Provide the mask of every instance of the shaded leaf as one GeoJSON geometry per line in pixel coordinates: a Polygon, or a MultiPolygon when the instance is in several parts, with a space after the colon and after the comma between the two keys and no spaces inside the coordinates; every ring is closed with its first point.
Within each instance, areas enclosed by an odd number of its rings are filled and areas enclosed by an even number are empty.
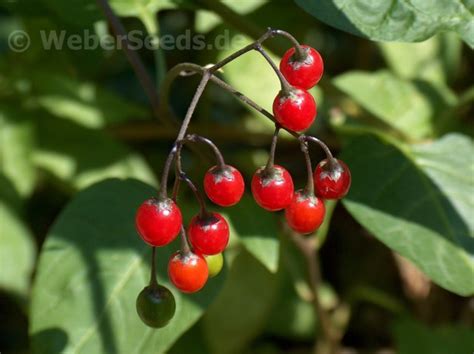
{"type": "Polygon", "coordinates": [[[422,324],[409,319],[397,320],[393,328],[398,354],[417,354],[421,353],[440,354],[450,353],[451,354],[463,354],[472,352],[474,345],[474,334],[472,328],[457,326],[444,326],[436,328],[429,328],[422,324]]]}
{"type": "Polygon", "coordinates": [[[140,321],[135,308],[136,297],[149,280],[149,262],[150,248],[137,236],[134,223],[136,209],[144,199],[156,194],[153,188],[134,180],[107,180],[80,192],[61,214],[50,231],[40,256],[38,271],[34,285],[31,312],[31,324],[30,331],[33,337],[33,353],[46,353],[70,352],[77,353],[119,353],[142,352],[163,353],[186,331],[198,320],[217,292],[223,277],[211,280],[202,291],[192,295],[179,293],[169,283],[166,273],[168,258],[179,246],[177,241],[172,245],[158,250],[158,265],[159,281],[170,289],[175,296],[177,308],[175,316],[168,326],[159,330],[148,328],[140,321]]]}
{"type": "Polygon", "coordinates": [[[242,252],[234,259],[227,279],[222,291],[203,318],[203,328],[212,353],[221,354],[242,353],[246,346],[263,328],[272,305],[277,287],[277,276],[269,272],[247,252],[242,252]]]}
{"type": "Polygon", "coordinates": [[[465,160],[467,156],[473,156],[474,148],[471,139],[458,135],[449,135],[434,143],[414,147],[412,151],[408,150],[402,151],[373,137],[364,137],[356,139],[345,149],[342,157],[348,164],[352,171],[353,181],[350,193],[343,202],[355,219],[371,232],[381,241],[394,250],[410,260],[437,284],[460,295],[474,295],[474,242],[473,221],[469,214],[473,210],[474,204],[472,197],[474,190],[474,164],[465,160]]]}
{"type": "Polygon", "coordinates": [[[453,1],[443,0],[433,2],[422,0],[417,0],[408,2],[399,0],[393,1],[382,1],[376,2],[368,0],[347,1],[343,0],[329,0],[325,1],[313,0],[294,0],[298,5],[315,17],[331,26],[356,35],[374,40],[416,42],[424,40],[439,32],[448,31],[456,31],[468,45],[474,48],[474,34],[473,17],[474,7],[473,2],[466,0],[453,1]]]}

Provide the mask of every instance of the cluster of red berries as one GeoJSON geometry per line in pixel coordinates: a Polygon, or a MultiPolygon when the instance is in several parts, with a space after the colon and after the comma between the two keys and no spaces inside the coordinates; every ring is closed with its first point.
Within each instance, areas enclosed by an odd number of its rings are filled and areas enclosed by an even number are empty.
{"type": "MultiPolygon", "coordinates": [[[[222,267],[223,262],[222,253],[229,242],[229,225],[221,214],[207,211],[195,187],[188,181],[194,188],[201,205],[201,211],[192,218],[186,231],[184,227],[182,214],[174,199],[168,198],[165,192],[156,198],[149,199],[142,203],[136,214],[136,228],[142,239],[152,247],[162,247],[168,245],[181,233],[182,239],[182,249],[171,256],[168,265],[168,275],[171,282],[176,288],[185,293],[194,293],[203,288],[209,277],[217,274],[222,267]]],[[[291,175],[284,167],[274,164],[274,145],[267,165],[258,169],[253,176],[251,183],[252,194],[257,204],[268,211],[285,210],[285,215],[288,225],[295,231],[302,234],[314,232],[323,223],[325,212],[324,199],[341,199],[348,191],[351,181],[350,171],[343,162],[334,158],[326,147],[328,158],[320,162],[313,173],[307,150],[307,142],[312,139],[321,143],[318,139],[301,135],[300,142],[306,149],[309,185],[304,189],[295,191],[291,175]]],[[[280,64],[282,87],[273,104],[273,110],[277,125],[274,144],[276,144],[278,129],[284,128],[293,132],[305,131],[314,121],[317,112],[315,100],[307,90],[317,84],[323,73],[323,61],[318,52],[311,47],[301,46],[297,51],[293,47],[285,53],[280,64]]],[[[208,198],[217,205],[227,207],[237,204],[241,199],[245,189],[243,177],[237,169],[225,163],[216,146],[207,139],[199,137],[200,141],[205,141],[213,147],[219,159],[219,164],[209,169],[204,178],[204,190],[208,198]]],[[[163,327],[173,317],[175,305],[173,296],[169,290],[155,283],[151,282],[140,294],[137,300],[137,311],[144,322],[153,327],[163,327]]],[[[166,184],[161,187],[166,189],[166,184]]]]}
{"type": "MultiPolygon", "coordinates": [[[[170,258],[168,266],[168,274],[171,281],[182,292],[191,293],[199,291],[207,281],[209,273],[207,262],[205,257],[210,256],[221,255],[229,242],[229,226],[224,217],[219,213],[203,210],[191,219],[187,232],[189,242],[193,250],[178,251],[170,258]]],[[[182,228],[182,214],[175,201],[169,198],[152,198],[145,201],[139,208],[136,215],[136,226],[139,234],[145,242],[154,247],[162,247],[167,245],[175,239],[180,232],[185,232],[182,228]]],[[[204,180],[204,189],[209,199],[219,206],[227,207],[234,205],[239,202],[244,192],[244,181],[240,172],[235,168],[229,165],[211,167],[206,174],[204,180]]],[[[221,270],[212,269],[213,273],[217,273],[221,270]]]]}

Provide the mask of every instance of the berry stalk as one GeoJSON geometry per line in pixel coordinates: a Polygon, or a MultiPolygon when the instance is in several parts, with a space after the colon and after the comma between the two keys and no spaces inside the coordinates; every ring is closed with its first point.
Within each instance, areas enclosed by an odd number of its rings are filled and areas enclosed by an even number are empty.
{"type": "Polygon", "coordinates": [[[156,247],[152,247],[151,264],[151,269],[150,276],[149,287],[152,289],[157,289],[159,285],[157,280],[156,269],[156,247]]]}
{"type": "Polygon", "coordinates": [[[307,143],[305,141],[304,136],[303,136],[299,139],[300,143],[301,151],[303,152],[305,159],[306,166],[307,172],[307,183],[305,187],[305,192],[308,194],[314,195],[314,186],[313,173],[311,159],[310,157],[307,143]]]}
{"type": "Polygon", "coordinates": [[[284,96],[289,96],[292,90],[292,87],[288,82],[279,69],[267,53],[260,44],[256,44],[255,48],[266,60],[272,68],[277,76],[280,82],[281,86],[281,91],[284,96]]]}
{"type": "Polygon", "coordinates": [[[226,164],[222,154],[217,146],[209,139],[199,135],[195,134],[190,134],[185,137],[184,141],[195,142],[199,142],[207,144],[213,151],[216,157],[218,164],[219,167],[224,168],[226,164]]]}
{"type": "Polygon", "coordinates": [[[276,147],[277,144],[280,127],[277,123],[275,126],[275,130],[273,135],[271,144],[269,158],[265,167],[265,171],[268,172],[274,167],[274,163],[276,147]]]}

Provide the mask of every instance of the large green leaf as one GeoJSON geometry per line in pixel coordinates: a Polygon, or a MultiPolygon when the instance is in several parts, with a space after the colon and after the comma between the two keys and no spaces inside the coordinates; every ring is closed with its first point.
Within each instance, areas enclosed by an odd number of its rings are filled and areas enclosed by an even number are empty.
{"type": "Polygon", "coordinates": [[[422,353],[439,354],[463,354],[472,352],[474,345],[474,331],[470,328],[462,326],[441,326],[437,328],[429,328],[422,324],[409,319],[396,320],[393,330],[398,354],[418,354],[422,353]]]}
{"type": "Polygon", "coordinates": [[[446,87],[440,87],[424,82],[414,82],[401,79],[387,71],[381,71],[373,73],[355,71],[340,75],[333,80],[334,85],[351,97],[364,108],[381,120],[397,129],[412,139],[418,139],[435,135],[436,129],[436,124],[440,124],[440,120],[443,114],[456,103],[456,96],[446,87]]]}
{"type": "Polygon", "coordinates": [[[156,194],[153,188],[134,180],[107,180],[80,192],[61,214],[50,231],[40,256],[38,271],[34,284],[31,312],[32,353],[50,354],[55,353],[163,353],[188,329],[198,320],[217,292],[223,277],[212,279],[201,292],[191,295],[181,294],[169,284],[166,274],[167,262],[172,252],[178,247],[177,243],[158,250],[158,265],[159,281],[171,289],[176,299],[177,310],[174,318],[168,326],[159,330],[148,328],[139,320],[135,307],[136,296],[149,281],[149,262],[150,248],[144,244],[136,234],[134,223],[134,216],[137,208],[144,199],[156,194]]]}
{"type": "Polygon", "coordinates": [[[439,32],[446,31],[456,31],[470,47],[474,47],[474,2],[467,0],[460,0],[456,1],[448,0],[429,1],[423,0],[404,1],[400,0],[386,1],[356,0],[358,1],[332,0],[321,1],[317,0],[294,0],[299,6],[320,20],[332,26],[353,34],[374,40],[397,41],[415,42],[424,40],[439,32]]]}
{"type": "Polygon", "coordinates": [[[278,283],[276,275],[269,272],[247,252],[242,252],[233,260],[231,270],[222,291],[203,318],[203,325],[208,344],[212,353],[224,354],[243,353],[245,347],[264,327],[275,298],[278,283]]]}
{"type": "Polygon", "coordinates": [[[131,177],[150,183],[155,183],[155,178],[151,170],[142,157],[132,152],[122,144],[114,140],[101,131],[86,128],[68,120],[41,116],[37,121],[38,143],[39,147],[35,153],[35,160],[36,164],[73,188],[80,189],[105,178],[114,177],[124,178],[131,177]]]}
{"type": "Polygon", "coordinates": [[[1,262],[0,281],[0,287],[19,295],[26,296],[29,289],[30,278],[34,262],[34,249],[33,238],[30,232],[19,217],[7,203],[0,199],[0,233],[1,237],[0,258],[1,262]]]}
{"type": "Polygon", "coordinates": [[[12,183],[20,195],[27,195],[32,192],[35,183],[36,173],[33,161],[34,141],[34,132],[32,122],[34,118],[30,113],[4,105],[0,105],[0,172],[6,176],[12,183]]]}
{"type": "Polygon", "coordinates": [[[382,142],[374,137],[364,137],[358,138],[344,150],[342,158],[348,163],[353,175],[353,184],[344,204],[352,215],[381,241],[394,250],[409,259],[437,284],[460,295],[474,295],[474,221],[472,217],[474,185],[473,143],[470,139],[461,135],[448,135],[436,142],[407,149],[403,152],[391,145],[382,142]]]}

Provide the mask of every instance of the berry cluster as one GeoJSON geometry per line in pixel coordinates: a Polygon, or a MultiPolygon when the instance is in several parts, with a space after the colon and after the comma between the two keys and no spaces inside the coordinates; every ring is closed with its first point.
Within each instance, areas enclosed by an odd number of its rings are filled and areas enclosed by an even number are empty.
{"type": "Polygon", "coordinates": [[[273,103],[273,116],[248,98],[239,93],[237,97],[266,115],[276,123],[268,163],[258,169],[252,177],[251,190],[256,203],[268,211],[284,210],[288,226],[299,234],[312,233],[320,227],[325,217],[324,199],[338,199],[344,197],[349,189],[351,181],[350,171],[342,161],[334,158],[326,145],[319,139],[299,133],[309,128],[314,121],[317,113],[316,102],[307,90],[318,83],[323,73],[323,62],[319,53],[309,46],[301,45],[289,34],[283,31],[269,29],[266,34],[257,41],[207,69],[189,63],[185,68],[201,73],[203,77],[189,108],[177,139],[165,163],[159,196],[144,200],[136,214],[136,229],[143,240],[153,248],[150,284],[142,290],[137,299],[137,312],[145,324],[157,328],[165,326],[173,317],[175,310],[175,302],[171,291],[157,283],[155,261],[156,247],[167,246],[181,234],[181,248],[170,257],[168,264],[168,275],[171,282],[180,292],[193,293],[202,289],[210,277],[217,275],[223,267],[223,253],[229,241],[229,225],[220,213],[208,211],[202,195],[183,170],[181,164],[181,150],[188,143],[205,143],[212,149],[217,159],[217,164],[209,169],[204,176],[204,191],[209,200],[220,207],[229,207],[238,203],[242,197],[245,189],[243,175],[234,167],[226,164],[218,148],[211,140],[194,134],[185,135],[193,112],[205,86],[211,78],[222,87],[235,94],[235,90],[214,75],[215,71],[235,58],[252,49],[260,52],[272,67],[280,80],[281,88],[273,103]],[[274,164],[276,146],[280,129],[285,129],[298,138],[306,163],[308,181],[304,189],[294,190],[293,178],[284,167],[274,164]],[[181,182],[186,183],[196,196],[201,210],[190,220],[187,230],[183,225],[183,216],[176,201],[181,182]],[[285,53],[278,69],[260,44],[275,35],[282,35],[293,41],[294,46],[285,53]],[[323,148],[327,156],[313,171],[308,150],[308,142],[315,142],[323,148]],[[176,175],[172,198],[167,196],[168,173],[174,161],[176,175]]]}

